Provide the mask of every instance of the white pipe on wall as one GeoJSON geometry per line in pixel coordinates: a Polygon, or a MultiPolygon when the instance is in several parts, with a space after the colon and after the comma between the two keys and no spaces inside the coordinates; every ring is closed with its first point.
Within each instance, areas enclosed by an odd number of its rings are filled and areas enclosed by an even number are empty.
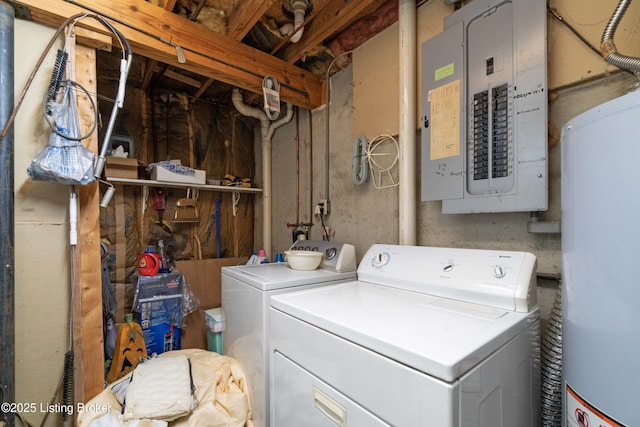
{"type": "Polygon", "coordinates": [[[260,120],[261,128],[262,163],[263,175],[263,240],[262,245],[267,254],[271,254],[272,236],[271,217],[272,219],[271,172],[271,140],[274,133],[277,128],[291,121],[293,114],[293,108],[291,104],[287,103],[287,111],[286,116],[275,122],[271,122],[264,111],[256,107],[250,106],[244,103],[242,95],[238,88],[234,88],[232,92],[232,101],[236,109],[242,114],[260,120]]]}
{"type": "Polygon", "coordinates": [[[302,25],[303,25],[306,12],[308,5],[307,0],[297,0],[292,2],[292,6],[294,15],[294,30],[299,30],[291,37],[290,41],[293,43],[297,43],[301,39],[303,32],[302,25]]]}
{"type": "Polygon", "coordinates": [[[289,40],[292,43],[297,43],[301,39],[304,30],[303,25],[306,13],[308,6],[308,0],[292,0],[290,3],[294,16],[294,20],[293,24],[289,23],[283,25],[280,29],[280,33],[286,36],[291,35],[289,34],[294,33],[289,40]]]}
{"type": "Polygon", "coordinates": [[[399,77],[400,83],[399,98],[399,141],[400,145],[399,162],[399,244],[404,245],[415,245],[417,240],[416,236],[417,194],[416,171],[416,133],[415,126],[417,114],[416,105],[416,86],[417,75],[416,58],[417,54],[416,47],[416,2],[408,0],[399,0],[399,77]]]}

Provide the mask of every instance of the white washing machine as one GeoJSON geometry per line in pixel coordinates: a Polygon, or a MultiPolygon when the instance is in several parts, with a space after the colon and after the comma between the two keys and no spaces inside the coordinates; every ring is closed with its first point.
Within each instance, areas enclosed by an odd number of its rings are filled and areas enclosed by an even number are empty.
{"type": "Polygon", "coordinates": [[[269,345],[268,340],[269,332],[268,306],[270,296],[300,290],[335,284],[355,279],[356,275],[355,247],[350,244],[325,241],[300,240],[292,245],[291,250],[323,251],[325,255],[318,269],[311,271],[292,270],[287,263],[277,263],[223,267],[221,277],[221,288],[222,306],[225,316],[225,328],[222,334],[223,353],[238,360],[246,373],[253,412],[253,421],[257,427],[269,427],[269,345]]]}
{"type": "Polygon", "coordinates": [[[274,296],[269,311],[271,344],[272,394],[271,425],[279,427],[331,427],[336,425],[354,427],[392,426],[399,427],[440,427],[457,426],[510,427],[539,425],[539,310],[536,303],[536,257],[530,253],[518,252],[383,245],[373,245],[359,264],[357,280],[331,286],[274,296]]]}

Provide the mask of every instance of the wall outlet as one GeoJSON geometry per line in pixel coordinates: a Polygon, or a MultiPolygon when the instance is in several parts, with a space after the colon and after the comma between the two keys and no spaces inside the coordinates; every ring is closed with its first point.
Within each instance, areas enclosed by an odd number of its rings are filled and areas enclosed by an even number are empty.
{"type": "Polygon", "coordinates": [[[325,216],[329,214],[330,212],[330,203],[328,199],[322,199],[317,203],[316,210],[317,215],[321,213],[325,216]]]}

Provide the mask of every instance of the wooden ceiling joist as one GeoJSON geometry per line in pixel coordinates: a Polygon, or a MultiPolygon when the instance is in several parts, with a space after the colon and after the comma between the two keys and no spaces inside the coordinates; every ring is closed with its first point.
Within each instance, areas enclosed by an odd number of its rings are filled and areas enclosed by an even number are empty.
{"type": "MultiPolygon", "coordinates": [[[[262,93],[262,81],[265,75],[273,75],[280,84],[280,99],[309,110],[321,106],[323,93],[320,79],[312,73],[213,31],[143,0],[66,0],[18,0],[17,2],[29,8],[33,21],[57,27],[67,18],[79,13],[93,12],[109,19],[128,40],[135,54],[179,68],[256,93],[262,93]],[[175,46],[180,46],[186,58],[186,63],[179,63],[175,46]]],[[[78,25],[96,32],[108,34],[107,30],[95,20],[85,18],[78,25]]]]}
{"type": "Polygon", "coordinates": [[[237,4],[229,14],[227,24],[228,28],[227,35],[234,40],[241,41],[251,29],[260,19],[276,0],[266,0],[259,2],[253,2],[247,1],[237,2],[237,4]]]}
{"type": "MultiPolygon", "coordinates": [[[[142,90],[146,91],[154,74],[157,63],[158,62],[154,60],[148,59],[147,61],[145,73],[142,80],[141,87],[142,90]]],[[[175,5],[176,0],[169,0],[164,2],[162,6],[166,11],[171,11],[175,5]]]]}
{"type": "Polygon", "coordinates": [[[214,83],[214,80],[209,78],[202,82],[200,87],[196,93],[195,92],[194,96],[196,99],[202,96],[205,91],[214,83]]]}
{"type": "Polygon", "coordinates": [[[184,75],[176,71],[170,69],[162,70],[162,66],[156,65],[156,72],[174,80],[181,82],[185,84],[199,89],[202,85],[201,81],[184,75]]]}

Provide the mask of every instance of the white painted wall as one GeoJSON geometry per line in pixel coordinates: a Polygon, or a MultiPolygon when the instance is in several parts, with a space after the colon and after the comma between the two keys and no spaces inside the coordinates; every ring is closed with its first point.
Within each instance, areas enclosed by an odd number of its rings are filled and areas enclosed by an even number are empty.
{"type": "MultiPolygon", "coordinates": [[[[40,411],[40,404],[46,404],[51,400],[62,374],[65,354],[68,348],[70,281],[68,207],[69,187],[30,180],[27,176],[26,170],[32,158],[46,146],[50,132],[42,114],[42,100],[50,79],[55,53],[55,46],[37,74],[18,114],[14,125],[15,139],[15,326],[15,394],[16,402],[37,404],[36,413],[22,413],[24,419],[32,425],[39,425],[45,414],[40,411]]],[[[15,25],[15,95],[17,100],[38,59],[56,30],[16,18],[15,25]]],[[[50,413],[47,419],[47,426],[60,425],[60,414],[50,413]]]]}

